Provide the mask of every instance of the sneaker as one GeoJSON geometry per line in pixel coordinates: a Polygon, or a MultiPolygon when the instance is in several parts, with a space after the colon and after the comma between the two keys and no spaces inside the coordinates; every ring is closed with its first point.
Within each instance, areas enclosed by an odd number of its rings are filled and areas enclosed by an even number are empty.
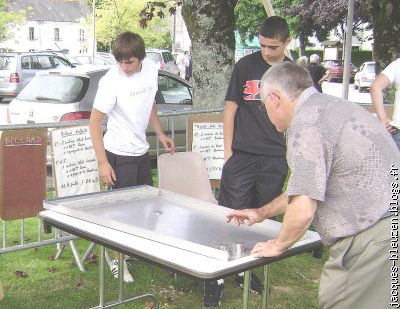
{"type": "Polygon", "coordinates": [[[204,285],[204,291],[203,302],[205,307],[216,307],[220,306],[223,292],[224,284],[218,284],[218,281],[206,281],[204,285]]]}
{"type": "MultiPolygon", "coordinates": [[[[262,284],[260,280],[255,274],[251,273],[250,288],[251,291],[261,294],[263,289],[263,288],[262,284]]],[[[236,275],[235,277],[235,281],[237,286],[243,289],[244,276],[236,275]]]]}
{"type": "MultiPolygon", "coordinates": [[[[132,276],[129,272],[129,270],[126,261],[124,261],[124,274],[123,281],[129,283],[134,281],[133,277],[132,276]]],[[[118,274],[119,268],[118,270],[119,261],[117,260],[112,260],[111,263],[111,272],[115,278],[118,278],[119,276],[119,272],[118,274]]]]}

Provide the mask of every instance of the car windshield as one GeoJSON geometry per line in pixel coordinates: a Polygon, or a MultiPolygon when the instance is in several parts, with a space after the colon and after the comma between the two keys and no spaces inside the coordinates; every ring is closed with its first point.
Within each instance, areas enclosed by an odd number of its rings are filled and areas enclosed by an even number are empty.
{"type": "Polygon", "coordinates": [[[188,87],[177,80],[166,76],[159,75],[158,80],[158,85],[159,89],[162,93],[166,104],[191,104],[192,100],[190,89],[188,87]]]}
{"type": "Polygon", "coordinates": [[[26,101],[43,102],[48,103],[50,100],[53,103],[67,103],[78,102],[83,98],[87,91],[89,82],[89,78],[79,76],[57,75],[47,74],[45,75],[37,75],[32,80],[23,90],[18,96],[18,100],[26,101]]]}
{"type": "Polygon", "coordinates": [[[146,55],[147,57],[155,62],[160,62],[161,57],[159,53],[150,52],[146,52],[146,55]]]}
{"type": "Polygon", "coordinates": [[[15,61],[15,57],[11,56],[0,56],[0,70],[9,70],[14,62],[15,61]]]}
{"type": "Polygon", "coordinates": [[[375,73],[375,65],[373,64],[368,64],[366,67],[366,72],[369,73],[375,73]]]}

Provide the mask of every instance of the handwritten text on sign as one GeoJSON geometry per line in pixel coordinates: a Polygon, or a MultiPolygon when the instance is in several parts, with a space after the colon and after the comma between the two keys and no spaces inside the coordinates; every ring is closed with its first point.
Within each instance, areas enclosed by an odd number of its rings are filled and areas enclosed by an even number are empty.
{"type": "Polygon", "coordinates": [[[60,129],[52,131],[52,146],[54,158],[54,164],[57,188],[58,196],[66,196],[85,193],[95,192],[100,190],[100,185],[98,173],[98,166],[87,125],[81,127],[73,127],[64,129],[60,129]]]}
{"type": "Polygon", "coordinates": [[[205,161],[209,176],[209,179],[221,179],[222,168],[224,163],[224,155],[223,132],[223,123],[219,122],[203,122],[199,123],[193,123],[193,134],[192,151],[195,151],[201,153],[205,161]]]}

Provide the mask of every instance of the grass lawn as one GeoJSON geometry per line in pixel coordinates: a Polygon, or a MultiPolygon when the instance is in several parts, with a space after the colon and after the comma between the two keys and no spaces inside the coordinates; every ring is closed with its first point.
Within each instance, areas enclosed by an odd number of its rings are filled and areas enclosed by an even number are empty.
{"type": "MultiPolygon", "coordinates": [[[[98,262],[99,246],[95,246],[95,256],[89,261],[85,261],[84,266],[87,272],[81,273],[75,264],[71,250],[67,246],[59,259],[54,260],[57,245],[49,245],[38,248],[3,254],[0,255],[0,279],[3,284],[5,296],[0,303],[0,309],[61,309],[90,308],[98,305],[98,262]]],[[[319,278],[323,264],[328,255],[328,250],[324,248],[323,259],[315,259],[310,252],[274,263],[270,267],[270,281],[271,288],[270,309],[310,309],[317,308],[317,295],[319,278]]],[[[203,281],[177,275],[139,260],[132,260],[128,263],[129,268],[135,279],[134,283],[124,284],[124,297],[128,298],[149,292],[155,294],[160,303],[160,308],[193,309],[202,308],[203,281]]],[[[234,276],[225,277],[225,286],[221,309],[231,309],[242,308],[242,290],[234,286],[234,276]]],[[[106,291],[105,298],[106,302],[117,300],[118,296],[118,282],[112,276],[107,266],[105,269],[106,291]]],[[[7,222],[7,232],[8,246],[19,243],[19,220],[7,222]]],[[[38,222],[37,218],[25,219],[25,238],[35,240],[38,222]]],[[[151,308],[151,302],[142,301],[128,304],[117,308],[151,308]]],[[[82,256],[90,242],[83,240],[76,240],[78,251],[82,256]]],[[[258,308],[262,298],[257,294],[251,293],[252,308],[258,308]]],[[[262,278],[263,268],[253,270],[262,278]]]]}

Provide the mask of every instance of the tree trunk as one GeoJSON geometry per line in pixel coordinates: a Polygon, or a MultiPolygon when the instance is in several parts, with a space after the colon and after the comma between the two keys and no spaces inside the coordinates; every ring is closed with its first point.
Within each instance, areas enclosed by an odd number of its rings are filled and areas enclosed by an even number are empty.
{"type": "Polygon", "coordinates": [[[304,38],[302,34],[299,34],[298,38],[299,42],[299,46],[300,56],[306,56],[305,50],[306,50],[305,42],[304,38]]]}
{"type": "Polygon", "coordinates": [[[379,72],[398,57],[400,57],[400,0],[368,0],[367,4],[373,20],[373,34],[374,42],[373,51],[374,59],[377,64],[377,68],[379,72]]]}
{"type": "Polygon", "coordinates": [[[185,0],[183,5],[182,14],[187,26],[192,43],[194,99],[193,104],[195,108],[200,108],[221,107],[224,103],[224,98],[234,62],[235,41],[234,34],[234,8],[238,0],[185,0]]]}

